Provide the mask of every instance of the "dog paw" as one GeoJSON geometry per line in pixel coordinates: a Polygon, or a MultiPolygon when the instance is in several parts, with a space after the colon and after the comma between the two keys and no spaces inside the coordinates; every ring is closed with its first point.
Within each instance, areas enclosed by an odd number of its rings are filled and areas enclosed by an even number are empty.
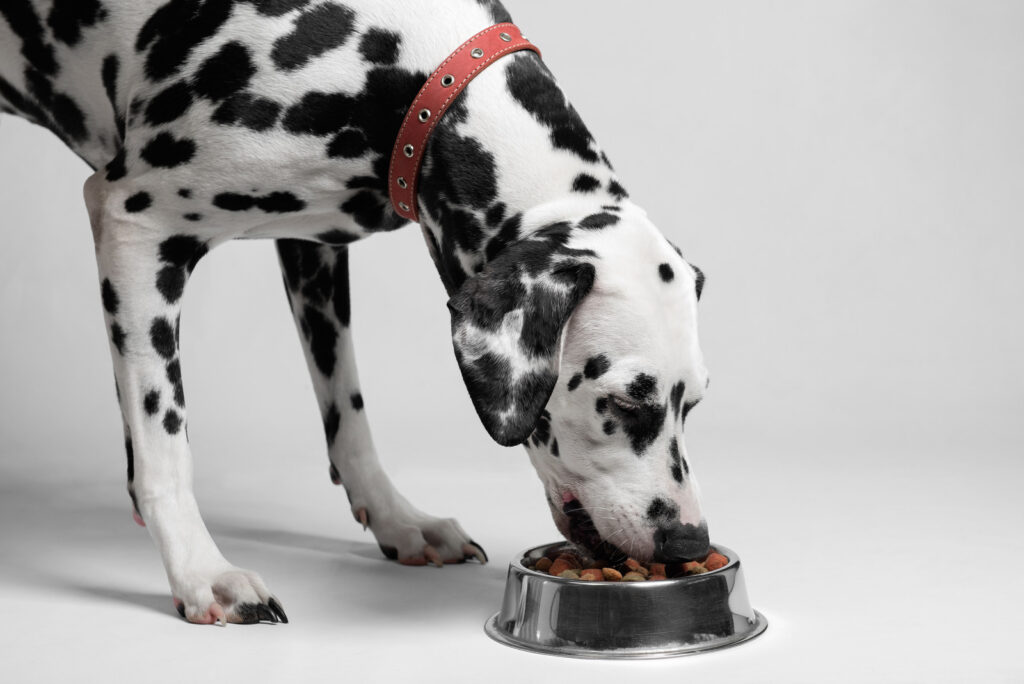
{"type": "Polygon", "coordinates": [[[190,622],[198,624],[252,624],[261,622],[278,623],[287,623],[288,619],[279,601],[271,595],[262,579],[254,572],[232,567],[208,577],[198,576],[188,578],[175,589],[173,601],[178,614],[190,622]]]}
{"type": "Polygon", "coordinates": [[[471,539],[455,519],[434,517],[415,511],[398,511],[383,515],[373,515],[365,506],[354,510],[355,519],[365,528],[369,527],[375,536],[385,557],[403,564],[421,566],[431,564],[441,567],[445,564],[461,563],[474,558],[483,565],[489,559],[482,547],[471,539]]]}

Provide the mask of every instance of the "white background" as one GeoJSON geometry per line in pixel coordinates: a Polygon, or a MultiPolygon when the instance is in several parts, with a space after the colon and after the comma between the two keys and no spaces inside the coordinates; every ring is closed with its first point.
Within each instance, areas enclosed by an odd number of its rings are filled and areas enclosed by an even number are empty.
{"type": "Polygon", "coordinates": [[[353,246],[353,318],[364,395],[382,459],[401,489],[426,511],[455,516],[490,553],[492,564],[410,570],[384,562],[370,536],[352,523],[342,491],[330,485],[320,420],[270,242],[230,244],[205,258],[186,295],[182,342],[198,497],[228,559],[261,572],[290,613],[289,626],[205,628],[184,624],[173,612],[161,566],[146,533],[133,525],[124,485],[124,454],[81,185],[89,171],[49,133],[7,116],[0,125],[0,630],[3,667],[20,681],[198,680],[392,681],[636,681],[666,677],[722,681],[1023,681],[1019,624],[1024,428],[1022,213],[1024,209],[1024,4],[1013,2],[640,2],[508,0],[509,9],[553,70],[639,204],[708,276],[701,312],[702,346],[713,381],[707,398],[686,424],[689,453],[702,485],[713,538],[741,552],[752,602],[771,622],[765,636],[735,649],[691,658],[645,663],[578,662],[520,653],[488,641],[481,624],[499,605],[506,564],[518,550],[557,537],[524,452],[490,443],[471,407],[451,352],[444,291],[415,227],[353,246]]]}

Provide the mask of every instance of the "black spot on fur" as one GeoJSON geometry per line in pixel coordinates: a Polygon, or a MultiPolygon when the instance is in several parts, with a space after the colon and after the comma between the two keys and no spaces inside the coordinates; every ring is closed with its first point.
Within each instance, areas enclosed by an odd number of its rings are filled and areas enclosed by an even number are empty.
{"type": "Polygon", "coordinates": [[[180,363],[176,357],[166,365],[165,369],[167,378],[174,388],[174,401],[178,406],[183,408],[185,403],[184,398],[183,386],[180,363]]]}
{"type": "Polygon", "coordinates": [[[532,436],[533,445],[537,446],[541,444],[547,445],[551,437],[550,420],[551,416],[547,410],[543,410],[538,418],[533,431],[532,436]]]}
{"type": "Polygon", "coordinates": [[[165,239],[159,246],[159,257],[162,261],[178,267],[185,268],[190,272],[194,269],[199,260],[207,253],[207,246],[194,235],[178,234],[165,239]]]}
{"type": "Polygon", "coordinates": [[[379,547],[382,552],[384,556],[390,560],[398,560],[398,552],[396,547],[385,545],[378,543],[379,547]]]}
{"type": "Polygon", "coordinates": [[[610,420],[606,420],[602,426],[603,432],[607,435],[611,435],[615,433],[616,429],[616,425],[614,421],[610,420]]]}
{"type": "Polygon", "coordinates": [[[245,46],[235,40],[223,45],[217,53],[205,60],[198,70],[193,81],[193,86],[197,94],[213,101],[220,101],[245,89],[256,72],[256,68],[251,59],[249,51],[245,46]]]}
{"type": "Polygon", "coordinates": [[[194,142],[187,138],[176,139],[173,135],[164,132],[157,135],[149,141],[141,151],[140,156],[153,167],[164,168],[172,168],[189,162],[195,154],[196,146],[194,142]]]}
{"type": "Polygon", "coordinates": [[[600,414],[604,414],[608,408],[608,397],[601,397],[596,400],[595,405],[595,411],[600,414]]]}
{"type": "Polygon", "coordinates": [[[433,196],[441,193],[449,203],[485,210],[496,199],[497,191],[496,167],[493,155],[476,139],[460,136],[445,128],[438,128],[432,136],[429,144],[432,172],[425,173],[421,192],[425,193],[424,202],[431,206],[437,203],[433,196]]]}
{"type": "Polygon", "coordinates": [[[329,447],[333,445],[340,425],[341,416],[336,405],[332,401],[323,419],[326,439],[329,447]]]}
{"type": "Polygon", "coordinates": [[[567,390],[571,391],[575,390],[581,383],[583,378],[582,374],[578,373],[573,375],[567,385],[567,390]]]}
{"type": "Polygon", "coordinates": [[[170,323],[166,318],[161,317],[159,318],[154,318],[150,330],[150,339],[153,347],[160,355],[169,360],[174,357],[176,350],[176,343],[174,330],[170,323]]]}
{"type": "Polygon", "coordinates": [[[346,120],[345,113],[354,107],[355,102],[350,96],[340,93],[329,94],[320,92],[310,92],[305,94],[299,102],[288,109],[282,122],[285,129],[291,133],[324,136],[339,130],[346,120]]]}
{"type": "Polygon", "coordinates": [[[40,19],[29,0],[3,0],[0,4],[0,16],[4,17],[16,36],[20,38],[22,42],[21,53],[32,67],[44,75],[51,76],[55,75],[59,69],[54,56],[54,48],[45,41],[45,33],[40,19]]]}
{"type": "Polygon", "coordinates": [[[372,28],[361,37],[359,51],[367,61],[380,64],[394,64],[398,57],[398,48],[402,38],[396,33],[376,28],[372,28]]]}
{"type": "Polygon", "coordinates": [[[629,196],[625,188],[616,180],[612,179],[609,183],[608,188],[609,193],[619,200],[623,200],[629,196]]]}
{"type": "Polygon", "coordinates": [[[152,98],[145,107],[145,120],[151,127],[171,122],[179,118],[191,107],[193,100],[192,91],[184,81],[178,81],[163,90],[152,98]]]}
{"type": "Polygon", "coordinates": [[[110,337],[112,342],[119,353],[123,357],[124,351],[125,333],[118,323],[111,323],[110,332],[110,337]]]}
{"type": "Polygon", "coordinates": [[[588,216],[579,222],[579,227],[589,229],[601,229],[619,222],[619,217],[614,214],[603,212],[588,216]]]}
{"type": "Polygon", "coordinates": [[[686,419],[690,411],[696,406],[698,402],[692,401],[693,402],[688,402],[683,405],[682,410],[681,421],[685,424],[686,419]]]}
{"type": "Polygon", "coordinates": [[[281,105],[271,100],[248,93],[240,93],[229,97],[217,108],[212,117],[215,122],[224,125],[237,125],[256,131],[265,131],[273,128],[276,124],[282,109],[281,105]]]}
{"type": "Polygon", "coordinates": [[[584,374],[587,379],[594,379],[598,378],[608,371],[611,364],[607,357],[603,353],[588,359],[584,367],[584,374]]]}
{"type": "Polygon", "coordinates": [[[652,500],[646,512],[646,517],[652,522],[660,522],[673,517],[678,517],[678,507],[673,503],[659,497],[652,500]]]}
{"type": "Polygon", "coordinates": [[[670,458],[670,468],[673,479],[680,484],[683,482],[683,469],[681,465],[681,456],[676,437],[673,436],[669,444],[670,458]]]}
{"type": "Polygon", "coordinates": [[[163,425],[167,433],[171,435],[177,434],[179,432],[181,425],[181,417],[174,409],[168,409],[164,415],[163,425]]]}
{"type": "Polygon", "coordinates": [[[147,210],[152,204],[152,196],[145,192],[139,192],[130,196],[125,202],[124,206],[126,211],[130,213],[137,213],[147,210]]]}
{"type": "Polygon", "coordinates": [[[119,298],[109,279],[103,279],[101,287],[101,295],[104,308],[109,314],[114,315],[117,313],[119,306],[119,298]]]}
{"type": "Polygon", "coordinates": [[[657,381],[654,377],[644,373],[639,373],[629,385],[627,391],[630,397],[640,402],[645,401],[655,393],[657,388],[657,381]]]}
{"type": "Polygon", "coordinates": [[[701,296],[704,285],[705,280],[705,276],[703,272],[698,268],[692,265],[690,266],[694,269],[696,277],[695,286],[697,298],[699,300],[701,296]]]}
{"type": "Polygon", "coordinates": [[[338,334],[333,324],[316,308],[306,305],[303,310],[303,320],[309,331],[309,347],[313,355],[316,366],[325,377],[331,377],[336,363],[336,354],[335,350],[338,334]]]}
{"type": "Polygon", "coordinates": [[[586,161],[596,163],[599,159],[598,154],[592,148],[593,139],[576,110],[569,103],[548,70],[535,54],[520,53],[515,56],[507,71],[507,87],[513,98],[541,123],[551,129],[550,140],[556,148],[570,151],[586,161]]]}
{"type": "Polygon", "coordinates": [[[313,58],[344,44],[352,32],[355,15],[353,11],[344,5],[332,4],[323,4],[302,13],[295,22],[293,31],[275,41],[271,56],[278,68],[288,71],[302,67],[313,58]]]}
{"type": "Polygon", "coordinates": [[[349,273],[348,252],[347,248],[341,248],[336,253],[335,265],[332,271],[333,293],[333,310],[339,322],[345,327],[349,327],[351,319],[351,309],[349,283],[349,273]]]}
{"type": "Polygon", "coordinates": [[[665,422],[667,410],[666,405],[640,404],[637,409],[629,412],[619,411],[623,429],[629,438],[632,451],[638,456],[642,456],[649,445],[655,441],[660,434],[665,422]]]}
{"type": "Polygon", "coordinates": [[[506,204],[499,202],[492,205],[487,211],[485,217],[485,221],[489,227],[495,227],[499,225],[504,218],[506,210],[506,204]]]}
{"type": "Polygon", "coordinates": [[[120,139],[123,140],[125,136],[125,121],[118,102],[117,95],[117,82],[120,69],[120,62],[117,54],[111,54],[104,58],[101,69],[101,76],[106,94],[109,102],[115,115],[115,119],[120,139]]]}
{"type": "Polygon", "coordinates": [[[76,45],[81,39],[83,29],[93,26],[107,15],[99,0],[54,0],[47,21],[53,33],[54,37],[70,46],[76,45]]]}
{"type": "Polygon", "coordinates": [[[317,240],[326,244],[339,246],[346,245],[359,239],[362,236],[340,229],[332,229],[315,235],[317,240]]]}
{"type": "Polygon", "coordinates": [[[160,391],[155,389],[149,391],[144,398],[143,406],[146,414],[152,416],[159,412],[160,404],[160,391]]]}
{"type": "Polygon", "coordinates": [[[577,175],[572,184],[572,189],[574,192],[587,193],[592,192],[600,186],[600,181],[589,174],[582,173],[577,175]]]}
{"type": "Polygon", "coordinates": [[[189,188],[181,188],[176,192],[179,196],[186,199],[190,199],[192,196],[192,190],[189,188]]]}
{"type": "Polygon", "coordinates": [[[158,290],[169,304],[177,302],[182,296],[186,281],[186,274],[183,268],[172,266],[166,266],[157,273],[156,286],[158,290]]]}
{"type": "Polygon", "coordinates": [[[197,222],[202,220],[202,215],[194,212],[183,214],[183,218],[188,221],[193,222],[197,222]]]}
{"type": "Polygon", "coordinates": [[[141,28],[136,40],[136,50],[141,53],[148,50],[145,65],[146,76],[152,81],[159,81],[179,71],[193,50],[218,32],[231,13],[235,0],[171,0],[154,12],[141,28]]]}
{"type": "Polygon", "coordinates": [[[558,443],[556,438],[552,438],[550,449],[550,453],[555,457],[560,457],[558,443]]]}
{"type": "Polygon", "coordinates": [[[327,150],[328,156],[334,158],[358,158],[367,152],[369,148],[367,139],[364,133],[357,129],[346,129],[338,133],[335,137],[329,144],[327,150]]]}
{"type": "MultiPolygon", "coordinates": [[[[130,486],[134,479],[134,452],[132,440],[129,436],[125,436],[125,446],[127,458],[127,480],[130,486]]],[[[135,505],[134,494],[132,493],[133,505],[137,511],[137,505],[135,505]]]]}
{"type": "Polygon", "coordinates": [[[670,394],[672,410],[676,420],[680,419],[680,412],[681,404],[685,391],[685,383],[681,381],[674,384],[670,394]]]}
{"type": "Polygon", "coordinates": [[[122,148],[105,167],[107,182],[114,182],[124,177],[127,173],[125,162],[125,152],[122,148]]]}
{"type": "Polygon", "coordinates": [[[674,277],[674,272],[670,265],[665,263],[659,265],[659,274],[662,280],[667,283],[672,281],[674,277]]]}
{"type": "Polygon", "coordinates": [[[364,406],[364,400],[361,393],[356,393],[352,394],[350,398],[353,409],[357,411],[363,410],[364,406]]]}
{"type": "Polygon", "coordinates": [[[218,193],[213,199],[213,204],[219,208],[229,211],[245,211],[255,207],[267,213],[287,213],[298,212],[305,208],[306,203],[290,192],[273,192],[264,196],[246,195],[242,193],[218,193]]]}

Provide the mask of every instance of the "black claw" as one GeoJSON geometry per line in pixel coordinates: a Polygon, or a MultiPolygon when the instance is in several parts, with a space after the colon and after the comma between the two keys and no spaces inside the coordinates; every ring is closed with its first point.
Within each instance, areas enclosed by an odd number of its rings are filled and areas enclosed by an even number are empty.
{"type": "Polygon", "coordinates": [[[271,597],[268,602],[269,607],[274,613],[281,623],[287,624],[289,622],[286,614],[281,605],[277,600],[278,599],[271,597]]]}
{"type": "Polygon", "coordinates": [[[258,604],[256,607],[258,616],[260,621],[275,623],[279,622],[278,621],[277,617],[267,605],[263,604],[258,604]]]}
{"type": "Polygon", "coordinates": [[[186,618],[185,604],[179,601],[175,606],[178,613],[182,618],[186,618]]]}
{"type": "Polygon", "coordinates": [[[481,545],[471,540],[468,542],[475,547],[480,551],[483,556],[485,561],[489,561],[488,555],[481,545]]]}

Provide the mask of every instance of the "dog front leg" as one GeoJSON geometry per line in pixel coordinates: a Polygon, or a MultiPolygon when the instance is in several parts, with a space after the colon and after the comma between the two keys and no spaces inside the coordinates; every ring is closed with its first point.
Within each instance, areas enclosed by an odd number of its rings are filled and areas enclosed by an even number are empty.
{"type": "Polygon", "coordinates": [[[189,273],[207,249],[207,240],[196,234],[173,234],[163,230],[159,205],[146,193],[127,180],[111,186],[100,173],[86,181],[85,196],[93,228],[102,298],[111,347],[117,392],[125,427],[128,458],[128,486],[137,522],[146,526],[161,555],[176,607],[181,615],[194,623],[288,621],[284,613],[258,574],[234,566],[225,559],[206,528],[193,493],[193,465],[186,432],[186,417],[178,341],[181,300],[189,273]]]}
{"type": "Polygon", "coordinates": [[[323,419],[330,463],[330,477],[336,485],[345,485],[353,515],[358,522],[372,530],[384,555],[407,565],[443,564],[474,558],[486,563],[486,555],[454,519],[430,516],[418,510],[395,487],[380,465],[371,435],[360,388],[350,327],[350,302],[347,248],[293,240],[278,240],[277,245],[289,301],[297,324],[323,419]]]}

